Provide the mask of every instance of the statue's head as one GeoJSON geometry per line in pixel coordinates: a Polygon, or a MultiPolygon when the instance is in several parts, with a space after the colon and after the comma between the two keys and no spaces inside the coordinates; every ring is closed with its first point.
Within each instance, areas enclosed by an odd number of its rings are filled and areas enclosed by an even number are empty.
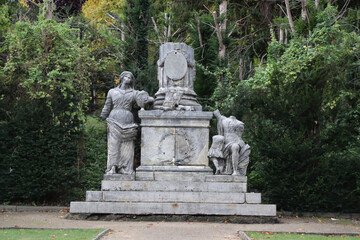
{"type": "Polygon", "coordinates": [[[134,88],[134,81],[135,79],[133,75],[130,71],[124,71],[120,74],[119,81],[119,85],[120,87],[123,83],[125,79],[125,78],[129,80],[129,82],[127,84],[132,88],[134,88]]]}

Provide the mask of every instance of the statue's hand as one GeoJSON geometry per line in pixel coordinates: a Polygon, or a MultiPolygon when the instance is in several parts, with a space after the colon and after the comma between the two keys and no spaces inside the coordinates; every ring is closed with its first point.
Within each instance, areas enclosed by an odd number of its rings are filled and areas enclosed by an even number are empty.
{"type": "Polygon", "coordinates": [[[154,98],[152,97],[148,97],[146,101],[145,100],[145,104],[150,104],[154,102],[154,98]]]}
{"type": "Polygon", "coordinates": [[[221,115],[219,110],[217,108],[213,113],[216,118],[220,117],[221,115]]]}

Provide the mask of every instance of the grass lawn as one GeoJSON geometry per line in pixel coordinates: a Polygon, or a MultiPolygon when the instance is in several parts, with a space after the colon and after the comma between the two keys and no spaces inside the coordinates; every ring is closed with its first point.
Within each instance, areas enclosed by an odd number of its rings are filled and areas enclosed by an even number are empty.
{"type": "Polygon", "coordinates": [[[251,239],[256,240],[298,240],[302,239],[311,240],[359,240],[360,236],[344,236],[346,235],[338,236],[328,236],[320,235],[300,234],[279,233],[275,233],[263,232],[264,233],[256,232],[246,232],[246,233],[251,239]]]}
{"type": "Polygon", "coordinates": [[[63,239],[70,240],[91,240],[105,229],[70,229],[72,230],[66,229],[49,229],[45,230],[41,229],[0,229],[0,240],[19,240],[17,239],[25,240],[45,240],[49,239],[50,240],[54,239],[59,240],[65,240],[63,239]]]}

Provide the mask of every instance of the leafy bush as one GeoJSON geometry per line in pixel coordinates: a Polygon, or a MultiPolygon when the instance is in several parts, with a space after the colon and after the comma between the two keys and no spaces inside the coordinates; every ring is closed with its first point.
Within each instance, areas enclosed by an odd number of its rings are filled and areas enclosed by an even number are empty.
{"type": "Polygon", "coordinates": [[[0,161],[2,177],[0,183],[3,189],[0,194],[0,201],[67,201],[77,195],[77,188],[79,184],[81,159],[80,151],[83,127],[85,116],[84,110],[88,101],[90,69],[97,66],[88,55],[89,50],[83,46],[77,35],[77,30],[71,28],[67,23],[60,23],[50,20],[43,20],[40,15],[38,22],[17,22],[13,29],[6,37],[6,43],[7,61],[0,71],[1,80],[0,85],[0,140],[1,146],[0,161]]]}
{"type": "Polygon", "coordinates": [[[88,116],[87,118],[85,135],[84,138],[84,165],[82,169],[82,173],[81,177],[82,185],[83,190],[99,190],[100,188],[101,180],[103,179],[103,175],[106,168],[107,158],[107,129],[105,121],[101,121],[97,118],[92,116],[88,116]]]}
{"type": "Polygon", "coordinates": [[[359,64],[360,36],[355,30],[343,29],[336,18],[337,13],[335,8],[329,6],[323,11],[319,11],[316,16],[316,23],[307,37],[301,35],[293,36],[288,45],[278,42],[273,35],[273,39],[269,46],[266,66],[258,68],[253,78],[230,86],[234,86],[235,91],[229,88],[216,90],[214,98],[220,97],[219,107],[227,112],[231,109],[233,114],[246,123],[246,133],[244,137],[252,147],[252,154],[249,178],[250,186],[263,192],[265,200],[277,204],[278,208],[291,211],[342,211],[353,212],[360,211],[359,173],[356,169],[360,169],[359,150],[360,125],[359,64]]]}

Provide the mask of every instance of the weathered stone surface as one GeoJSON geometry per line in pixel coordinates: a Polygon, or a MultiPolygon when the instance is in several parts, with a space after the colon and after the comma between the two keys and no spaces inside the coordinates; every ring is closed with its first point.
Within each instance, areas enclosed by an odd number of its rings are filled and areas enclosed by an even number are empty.
{"type": "Polygon", "coordinates": [[[154,110],[152,111],[139,111],[139,116],[141,120],[142,131],[141,136],[141,166],[184,165],[208,166],[208,160],[207,156],[209,137],[209,122],[212,117],[212,112],[171,111],[166,111],[154,110]]]}
{"type": "Polygon", "coordinates": [[[91,202],[103,201],[106,202],[161,202],[166,203],[171,202],[206,203],[245,203],[245,193],[230,193],[208,192],[161,192],[139,191],[88,191],[86,201],[91,202]]]}
{"type": "Polygon", "coordinates": [[[193,89],[193,86],[195,78],[195,71],[194,50],[190,47],[183,43],[164,43],[160,48],[159,59],[157,63],[158,71],[159,90],[155,95],[156,97],[154,105],[154,109],[172,110],[181,108],[187,110],[193,110],[200,111],[203,109],[196,99],[196,94],[193,89]]]}
{"type": "Polygon", "coordinates": [[[104,174],[103,179],[106,180],[122,180],[126,181],[135,180],[135,173],[131,174],[104,174]]]}
{"type": "Polygon", "coordinates": [[[138,171],[135,176],[136,181],[154,181],[155,179],[154,172],[150,172],[138,171]]]}
{"type": "Polygon", "coordinates": [[[213,170],[208,166],[140,166],[135,170],[138,172],[206,172],[210,174],[214,173],[213,172],[213,170]]]}
{"type": "Polygon", "coordinates": [[[103,196],[103,192],[101,191],[87,191],[86,194],[86,201],[89,202],[98,202],[98,201],[100,202],[104,200],[103,196]]]}
{"type": "Polygon", "coordinates": [[[202,215],[230,215],[253,216],[276,216],[276,205],[254,204],[225,204],[203,203],[157,203],[150,203],[138,202],[134,203],[126,202],[71,202],[70,207],[70,213],[92,213],[115,214],[179,214],[202,215]]]}
{"type": "Polygon", "coordinates": [[[136,180],[159,181],[205,181],[205,177],[214,174],[211,168],[207,166],[139,166],[136,171],[136,180]]]}
{"type": "Polygon", "coordinates": [[[246,193],[245,195],[246,203],[251,204],[260,204],[261,202],[261,193],[246,193]]]}
{"type": "Polygon", "coordinates": [[[205,181],[208,182],[234,182],[247,183],[247,178],[246,176],[228,175],[213,175],[211,176],[206,176],[205,181]]]}
{"type": "Polygon", "coordinates": [[[198,192],[218,192],[220,193],[225,192],[230,192],[239,193],[246,192],[247,188],[246,183],[220,182],[189,182],[183,181],[179,182],[175,181],[110,181],[104,180],[101,187],[102,191],[161,191],[159,192],[166,191],[183,192],[187,191],[198,192]]]}

